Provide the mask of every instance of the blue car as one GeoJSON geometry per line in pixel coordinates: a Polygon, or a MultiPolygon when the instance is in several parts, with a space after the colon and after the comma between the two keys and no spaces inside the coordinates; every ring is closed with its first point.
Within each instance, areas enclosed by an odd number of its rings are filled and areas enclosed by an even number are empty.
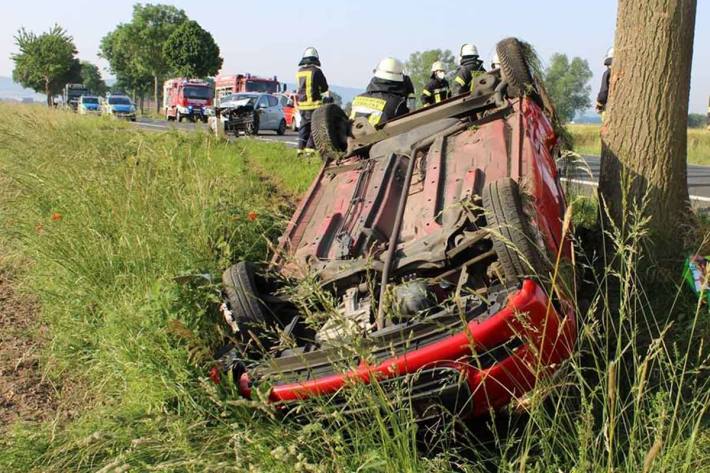
{"type": "Polygon", "coordinates": [[[101,109],[98,97],[94,96],[83,95],[78,99],[77,109],[79,114],[87,115],[90,114],[101,114],[101,109]]]}
{"type": "Polygon", "coordinates": [[[113,117],[136,121],[136,107],[128,96],[120,95],[110,95],[103,101],[102,110],[102,114],[113,117]]]}

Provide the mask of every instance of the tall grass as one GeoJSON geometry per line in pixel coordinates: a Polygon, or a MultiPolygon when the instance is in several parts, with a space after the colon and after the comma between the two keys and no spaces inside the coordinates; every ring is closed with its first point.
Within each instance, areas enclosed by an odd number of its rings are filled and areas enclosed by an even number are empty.
{"type": "Polygon", "coordinates": [[[680,287],[667,286],[649,296],[637,273],[647,243],[642,214],[631,212],[628,227],[609,230],[617,244],[606,253],[577,260],[589,282],[577,306],[581,332],[575,356],[561,375],[538,386],[522,407],[524,416],[501,414],[469,424],[472,433],[462,443],[451,429],[439,433],[441,447],[423,457],[416,448],[417,428],[408,409],[391,409],[376,386],[356,391],[368,408],[355,418],[346,418],[326,404],[318,414],[299,421],[283,419],[259,401],[240,400],[232,388],[212,385],[206,378],[212,351],[223,337],[216,312],[217,286],[196,275],[209,274],[214,280],[231,261],[266,259],[268,245],[283,227],[290,211],[317,171],[320,163],[300,160],[283,146],[246,141],[226,145],[205,134],[143,133],[118,122],[3,105],[0,138],[0,236],[11,251],[32,262],[24,272],[25,287],[39,296],[42,307],[39,322],[49,329],[42,367],[57,385],[61,408],[52,422],[16,424],[0,442],[0,471],[67,472],[176,471],[330,472],[547,471],[701,471],[710,452],[707,418],[708,403],[707,354],[701,338],[708,328],[706,308],[693,305],[680,287]],[[660,297],[670,300],[667,312],[652,312],[650,301],[660,297]]]}
{"type": "MultiPolygon", "coordinates": [[[[572,124],[565,126],[572,136],[575,151],[584,155],[599,156],[601,152],[600,129],[600,125],[592,125],[572,124]]],[[[706,165],[710,164],[710,130],[700,129],[688,129],[688,143],[687,147],[688,157],[688,162],[692,164],[701,164],[706,165]]]]}

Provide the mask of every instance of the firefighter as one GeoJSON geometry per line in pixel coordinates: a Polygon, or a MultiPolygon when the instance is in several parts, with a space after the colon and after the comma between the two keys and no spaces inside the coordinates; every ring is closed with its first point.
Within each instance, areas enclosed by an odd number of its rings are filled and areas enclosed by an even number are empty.
{"type": "Polygon", "coordinates": [[[436,104],[450,97],[450,91],[449,84],[445,77],[446,74],[443,62],[437,61],[432,64],[431,73],[431,79],[427,85],[423,88],[421,100],[425,107],[426,106],[436,104]]]}
{"type": "Polygon", "coordinates": [[[614,48],[610,48],[608,51],[604,61],[606,68],[603,74],[601,86],[597,97],[596,106],[597,113],[603,113],[606,109],[608,99],[611,68],[614,52],[614,48]]]}
{"type": "Polygon", "coordinates": [[[475,78],[486,71],[483,67],[483,62],[479,58],[477,47],[471,43],[462,44],[460,51],[460,66],[457,70],[454,78],[455,86],[455,95],[460,95],[474,90],[475,86],[475,78]]]}
{"type": "Polygon", "coordinates": [[[367,117],[370,124],[375,125],[382,124],[391,119],[409,112],[407,104],[407,98],[413,90],[412,82],[407,83],[403,70],[402,62],[394,58],[389,57],[381,60],[374,72],[374,76],[370,82],[365,93],[358,96],[353,100],[352,106],[351,119],[359,117],[367,117]]]}
{"type": "Polygon", "coordinates": [[[321,64],[317,50],[312,47],[308,47],[303,54],[296,77],[297,89],[298,109],[301,119],[299,134],[298,147],[299,153],[307,153],[315,151],[311,131],[311,122],[313,112],[322,105],[324,98],[329,95],[329,87],[325,76],[320,68],[321,64]]]}

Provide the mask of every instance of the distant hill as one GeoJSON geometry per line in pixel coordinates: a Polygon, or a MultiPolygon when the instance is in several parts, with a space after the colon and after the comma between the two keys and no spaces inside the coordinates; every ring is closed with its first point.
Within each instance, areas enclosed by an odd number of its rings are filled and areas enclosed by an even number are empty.
{"type": "Polygon", "coordinates": [[[9,77],[0,76],[0,99],[12,99],[19,100],[30,97],[37,101],[45,101],[45,96],[42,94],[36,94],[33,90],[24,88],[20,85],[16,83],[9,77]]]}

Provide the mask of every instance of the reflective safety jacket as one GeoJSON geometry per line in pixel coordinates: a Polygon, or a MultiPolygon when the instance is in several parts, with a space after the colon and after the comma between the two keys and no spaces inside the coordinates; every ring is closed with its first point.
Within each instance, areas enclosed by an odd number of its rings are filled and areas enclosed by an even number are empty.
{"type": "Polygon", "coordinates": [[[427,85],[423,88],[421,100],[424,106],[438,103],[450,97],[451,95],[448,81],[444,79],[439,80],[434,76],[427,85]]]}
{"type": "Polygon", "coordinates": [[[297,87],[298,109],[306,111],[316,109],[322,105],[323,94],[327,92],[329,88],[327,81],[321,69],[315,65],[305,65],[299,68],[296,77],[297,87]]]}
{"type": "Polygon", "coordinates": [[[456,95],[460,95],[467,92],[473,92],[475,88],[475,82],[473,79],[486,72],[482,65],[482,61],[479,60],[477,56],[467,56],[462,59],[461,64],[457,70],[454,78],[456,95]]]}
{"type": "Polygon", "coordinates": [[[369,84],[366,92],[358,96],[353,100],[350,118],[354,119],[358,117],[367,117],[370,124],[375,125],[382,124],[391,119],[409,112],[407,105],[407,96],[409,89],[405,83],[386,80],[377,78],[373,78],[369,84]]]}

